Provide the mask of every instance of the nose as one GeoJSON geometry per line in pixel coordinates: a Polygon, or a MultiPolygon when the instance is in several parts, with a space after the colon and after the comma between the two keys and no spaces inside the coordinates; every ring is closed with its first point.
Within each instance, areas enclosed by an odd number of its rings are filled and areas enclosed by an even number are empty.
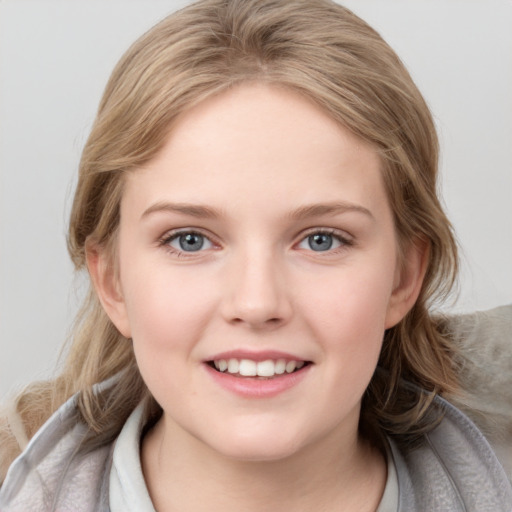
{"type": "Polygon", "coordinates": [[[225,290],[222,311],[225,320],[233,324],[243,324],[253,329],[271,329],[287,323],[292,314],[292,306],[284,272],[282,267],[277,258],[270,254],[256,254],[254,250],[252,254],[239,257],[231,264],[226,274],[227,285],[225,290]]]}

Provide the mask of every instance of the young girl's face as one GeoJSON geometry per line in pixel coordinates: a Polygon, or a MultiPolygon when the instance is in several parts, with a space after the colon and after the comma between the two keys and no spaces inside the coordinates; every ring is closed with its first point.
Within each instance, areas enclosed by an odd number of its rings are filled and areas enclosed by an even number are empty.
{"type": "Polygon", "coordinates": [[[121,332],[133,340],[137,361],[146,384],[165,412],[160,426],[178,441],[240,459],[263,460],[283,458],[315,446],[337,447],[356,442],[361,398],[375,369],[385,329],[398,321],[413,302],[415,281],[399,272],[394,224],[382,180],[379,159],[372,149],[343,128],[310,101],[286,89],[259,84],[245,84],[203,102],[179,117],[161,153],[150,164],[128,176],[122,201],[118,251],[119,275],[113,286],[100,282],[100,293],[106,309],[121,332]]]}

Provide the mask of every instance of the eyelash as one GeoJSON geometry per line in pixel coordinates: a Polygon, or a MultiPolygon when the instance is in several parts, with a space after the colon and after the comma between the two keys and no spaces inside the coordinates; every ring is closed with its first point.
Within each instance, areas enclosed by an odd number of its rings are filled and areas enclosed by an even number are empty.
{"type": "Polygon", "coordinates": [[[173,241],[184,235],[197,235],[202,237],[209,242],[213,246],[217,245],[212,239],[212,237],[203,233],[199,230],[195,229],[180,229],[171,232],[166,233],[159,241],[159,246],[161,246],[170,253],[179,257],[192,257],[203,251],[190,251],[180,250],[175,248],[170,245],[173,241]]]}
{"type": "Polygon", "coordinates": [[[333,228],[313,228],[305,233],[302,237],[298,244],[305,242],[308,238],[314,235],[327,235],[331,236],[335,239],[340,243],[339,247],[333,249],[329,249],[325,251],[315,251],[312,249],[309,251],[317,254],[319,253],[323,253],[331,255],[336,254],[354,245],[354,239],[348,236],[345,232],[341,232],[333,228]]]}
{"type": "MultiPolygon", "coordinates": [[[[340,246],[333,249],[330,248],[325,251],[315,251],[310,248],[309,252],[315,253],[336,254],[354,245],[354,240],[344,233],[332,228],[313,228],[302,234],[300,241],[293,245],[295,247],[307,241],[310,236],[317,235],[326,235],[331,236],[339,242],[340,246]]],[[[172,254],[181,257],[192,257],[203,251],[202,250],[194,251],[188,251],[176,249],[169,244],[183,235],[197,235],[202,237],[210,243],[214,248],[217,244],[213,241],[211,236],[205,234],[199,230],[193,229],[180,229],[175,231],[169,232],[159,239],[158,244],[172,254]]]]}

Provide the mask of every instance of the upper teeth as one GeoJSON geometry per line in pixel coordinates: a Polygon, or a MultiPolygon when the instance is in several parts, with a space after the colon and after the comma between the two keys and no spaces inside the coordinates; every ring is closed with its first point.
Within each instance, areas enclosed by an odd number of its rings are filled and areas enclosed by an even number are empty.
{"type": "Polygon", "coordinates": [[[280,375],[284,373],[291,373],[295,370],[304,367],[304,361],[296,361],[292,360],[286,361],[285,359],[258,361],[258,362],[248,359],[238,359],[232,358],[230,359],[222,359],[214,361],[215,368],[220,371],[232,374],[238,374],[242,376],[250,376],[271,377],[275,375],[280,375]]]}

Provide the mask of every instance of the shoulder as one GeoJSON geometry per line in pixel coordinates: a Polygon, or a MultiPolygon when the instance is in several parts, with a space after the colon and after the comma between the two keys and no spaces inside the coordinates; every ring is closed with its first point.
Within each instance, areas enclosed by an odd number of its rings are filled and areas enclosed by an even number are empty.
{"type": "Polygon", "coordinates": [[[434,406],[442,409],[444,414],[443,419],[438,426],[424,437],[420,445],[412,448],[391,443],[393,458],[396,466],[400,492],[401,510],[457,511],[474,512],[509,512],[512,508],[512,487],[503,469],[487,441],[470,419],[454,406],[445,400],[437,397],[434,406]]]}
{"type": "Polygon", "coordinates": [[[101,502],[105,500],[105,486],[108,479],[109,464],[111,449],[110,445],[100,447],[83,454],[79,448],[86,432],[86,426],[79,421],[76,405],[76,397],[72,398],[58,409],[33,438],[20,456],[14,461],[9,470],[0,490],[0,507],[3,512],[49,510],[56,506],[60,509],[81,512],[102,510],[101,502]]]}

